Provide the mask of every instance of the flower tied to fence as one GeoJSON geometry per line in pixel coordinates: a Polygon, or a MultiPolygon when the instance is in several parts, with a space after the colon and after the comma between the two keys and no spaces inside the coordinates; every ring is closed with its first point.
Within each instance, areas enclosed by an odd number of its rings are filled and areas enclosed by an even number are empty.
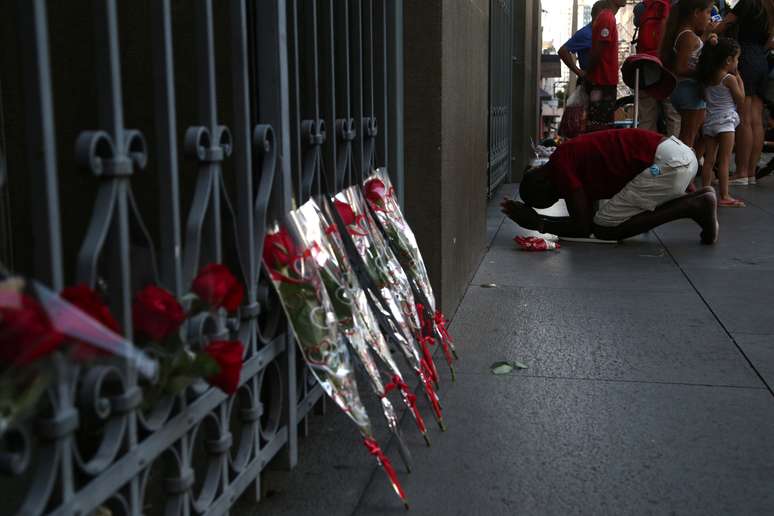
{"type": "Polygon", "coordinates": [[[370,455],[375,457],[382,467],[389,478],[393,488],[403,502],[407,510],[408,508],[408,504],[405,493],[401,485],[396,472],[391,462],[377,443],[375,439],[369,437],[365,437],[363,442],[370,455]]]}
{"type": "Polygon", "coordinates": [[[148,285],[136,294],[132,309],[133,322],[138,335],[145,340],[144,345],[152,350],[161,365],[158,383],[146,387],[146,397],[149,402],[166,395],[176,395],[198,379],[204,379],[211,385],[230,395],[235,393],[239,384],[244,348],[241,342],[220,340],[211,342],[202,349],[193,349],[181,336],[180,328],[186,320],[203,313],[216,314],[221,308],[230,313],[236,312],[244,297],[244,288],[226,266],[221,264],[208,264],[202,268],[192,282],[191,292],[183,297],[189,307],[188,312],[172,293],[156,285],[148,285]]]}
{"type": "Polygon", "coordinates": [[[421,434],[425,435],[427,431],[425,423],[417,407],[417,398],[410,388],[398,374],[392,376],[391,382],[385,385],[383,397],[385,397],[392,391],[396,389],[400,390],[413,415],[415,418],[421,434]]]}

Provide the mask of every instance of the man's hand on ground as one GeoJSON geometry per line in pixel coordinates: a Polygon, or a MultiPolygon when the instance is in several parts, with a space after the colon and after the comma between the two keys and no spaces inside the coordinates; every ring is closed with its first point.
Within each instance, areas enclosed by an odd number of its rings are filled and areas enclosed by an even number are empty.
{"type": "Polygon", "coordinates": [[[531,230],[539,230],[541,225],[540,217],[535,210],[525,205],[524,203],[506,198],[501,203],[501,211],[512,220],[524,228],[531,230]]]}

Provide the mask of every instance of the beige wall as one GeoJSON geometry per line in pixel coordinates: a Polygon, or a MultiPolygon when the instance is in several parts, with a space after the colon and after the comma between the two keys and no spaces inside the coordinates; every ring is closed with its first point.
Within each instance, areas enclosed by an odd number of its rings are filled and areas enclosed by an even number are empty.
{"type": "Polygon", "coordinates": [[[478,265],[485,246],[487,169],[488,111],[489,0],[423,0],[405,3],[405,71],[406,207],[407,215],[416,232],[435,288],[444,310],[450,312],[455,309],[478,265]]]}

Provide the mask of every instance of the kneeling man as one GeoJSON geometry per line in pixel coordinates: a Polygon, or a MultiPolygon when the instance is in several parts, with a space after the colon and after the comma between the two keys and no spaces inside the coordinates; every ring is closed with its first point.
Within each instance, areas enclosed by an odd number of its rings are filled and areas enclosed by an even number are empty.
{"type": "Polygon", "coordinates": [[[505,199],[501,205],[503,213],[524,228],[565,237],[587,237],[591,235],[604,240],[622,240],[648,231],[667,222],[684,218],[693,219],[701,228],[701,242],[712,245],[718,239],[717,198],[711,186],[689,194],[684,193],[698,171],[698,163],[692,150],[676,138],[641,129],[621,129],[590,133],[568,141],[559,146],[546,164],[527,173],[520,186],[521,202],[505,199]],[[538,214],[533,208],[549,208],[561,198],[566,201],[569,217],[551,217],[538,214]],[[610,199],[597,212],[593,212],[594,200],[610,199]]]}

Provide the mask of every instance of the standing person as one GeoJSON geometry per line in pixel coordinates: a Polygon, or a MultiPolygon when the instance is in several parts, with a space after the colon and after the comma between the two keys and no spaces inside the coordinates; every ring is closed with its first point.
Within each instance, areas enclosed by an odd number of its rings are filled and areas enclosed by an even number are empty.
{"type": "MultiPolygon", "coordinates": [[[[645,0],[634,9],[639,9],[637,45],[636,50],[638,54],[647,54],[658,58],[661,54],[661,50],[664,34],[673,3],[673,0],[645,0]]],[[[680,131],[680,116],[668,99],[660,101],[641,90],[639,98],[639,123],[638,127],[653,131],[658,131],[658,122],[661,114],[664,120],[667,136],[678,136],[680,131]]]]}
{"type": "Polygon", "coordinates": [[[588,83],[589,103],[587,122],[587,128],[588,132],[608,128],[614,119],[619,69],[618,54],[618,34],[615,16],[619,9],[626,5],[626,0],[608,0],[607,5],[599,14],[593,24],[592,31],[592,45],[586,77],[588,83]]]}
{"type": "MultiPolygon", "coordinates": [[[[706,104],[701,95],[701,87],[696,78],[696,70],[705,41],[699,34],[709,34],[711,12],[713,5],[713,0],[680,0],[671,10],[662,46],[661,60],[678,77],[678,84],[671,96],[671,103],[680,115],[681,123],[679,139],[692,148],[696,146],[698,134],[705,117],[706,104]]],[[[711,37],[716,40],[717,36],[712,33],[711,37]]]]}
{"type": "Polygon", "coordinates": [[[735,40],[726,37],[720,39],[716,45],[708,45],[702,53],[698,67],[698,77],[704,88],[707,110],[703,131],[705,147],[705,153],[702,171],[702,186],[711,186],[714,173],[714,167],[717,160],[720,196],[717,204],[722,207],[745,207],[744,203],[740,200],[732,197],[729,192],[729,167],[735,139],[735,131],[741,120],[736,109],[743,108],[745,103],[745,87],[738,70],[740,47],[735,40]]]}
{"type": "Polygon", "coordinates": [[[771,0],[740,0],[737,4],[725,17],[717,29],[720,33],[731,25],[738,25],[738,39],[741,46],[741,56],[739,66],[740,74],[745,85],[745,96],[744,108],[741,112],[741,123],[737,131],[736,156],[736,177],[730,184],[742,186],[756,184],[756,170],[762,151],[764,140],[763,111],[768,77],[767,50],[771,45],[771,34],[774,29],[774,6],[771,0]]]}
{"type": "Polygon", "coordinates": [[[608,6],[608,0],[599,0],[593,5],[591,13],[592,21],[580,29],[566,42],[559,48],[558,54],[564,63],[578,78],[578,85],[581,84],[588,68],[589,55],[592,47],[592,26],[599,13],[608,6]],[[572,56],[573,54],[577,55],[577,65],[572,56]]]}

